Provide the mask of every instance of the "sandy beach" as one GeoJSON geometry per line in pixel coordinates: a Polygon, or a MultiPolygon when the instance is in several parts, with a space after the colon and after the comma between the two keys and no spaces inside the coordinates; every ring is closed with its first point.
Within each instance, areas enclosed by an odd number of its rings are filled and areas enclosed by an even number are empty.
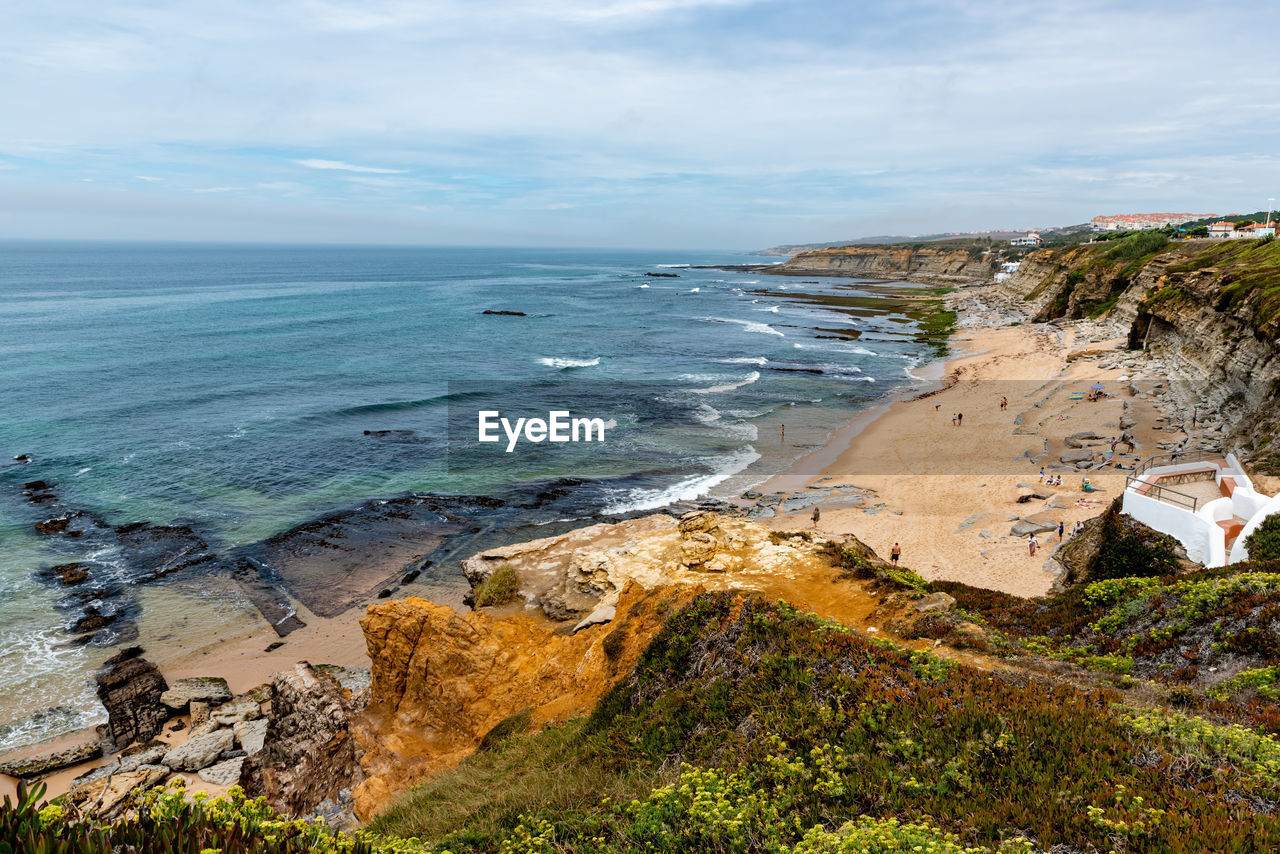
{"type": "Polygon", "coordinates": [[[1121,417],[1128,414],[1136,447],[1131,456],[1121,444],[1114,460],[1126,466],[1154,452],[1155,442],[1182,437],[1162,430],[1160,413],[1144,397],[1130,395],[1129,388],[1151,380],[1102,365],[1122,341],[1098,338],[1088,322],[1075,326],[997,326],[960,329],[951,341],[957,354],[944,362],[942,388],[877,409],[835,435],[827,449],[798,462],[792,473],[769,481],[759,491],[839,496],[839,488],[854,486],[871,493],[854,504],[818,501],[770,520],[779,530],[810,526],[813,503],[821,508],[819,529],[828,534],[852,533],[887,557],[896,542],[902,548],[902,563],[930,580],[947,579],[1027,597],[1049,593],[1058,571],[1049,558],[1060,542],[1056,531],[1036,534],[1040,547],[1032,557],[1026,535],[1013,535],[1010,527],[1020,519],[1064,525],[1068,533],[1076,522],[1097,515],[1124,489],[1125,471],[1109,466],[1083,472],[1059,459],[1068,450],[1067,437],[1089,431],[1103,438],[1084,443],[1103,453],[1110,450],[1110,438],[1122,435],[1121,417]],[[1042,467],[1048,477],[1062,476],[1062,486],[1047,488],[1039,477],[1042,467]],[[1097,384],[1110,396],[1094,401],[1087,396],[1097,384]],[[1031,487],[1046,497],[1018,503],[1031,487]],[[1095,489],[1087,494],[1080,489],[1085,475],[1095,489]],[[964,414],[958,426],[952,418],[964,414]]]}

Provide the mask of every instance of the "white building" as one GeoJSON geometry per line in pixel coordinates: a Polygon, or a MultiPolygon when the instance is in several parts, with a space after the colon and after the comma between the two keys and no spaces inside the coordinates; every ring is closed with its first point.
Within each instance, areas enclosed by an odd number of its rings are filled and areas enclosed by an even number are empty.
{"type": "Polygon", "coordinates": [[[1270,497],[1257,492],[1234,454],[1213,450],[1155,456],[1143,462],[1128,478],[1122,502],[1123,512],[1154,529],[1174,537],[1185,548],[1189,558],[1210,567],[1219,567],[1249,559],[1244,541],[1267,516],[1280,512],[1280,496],[1270,497]]]}
{"type": "Polygon", "coordinates": [[[1011,239],[1010,244],[1014,246],[1030,246],[1037,247],[1041,245],[1042,240],[1040,234],[1036,232],[1030,232],[1023,237],[1011,239]]]}
{"type": "Polygon", "coordinates": [[[1231,222],[1221,221],[1210,224],[1208,227],[1208,234],[1210,238],[1215,238],[1220,239],[1233,237],[1235,230],[1235,224],[1231,222]]]}

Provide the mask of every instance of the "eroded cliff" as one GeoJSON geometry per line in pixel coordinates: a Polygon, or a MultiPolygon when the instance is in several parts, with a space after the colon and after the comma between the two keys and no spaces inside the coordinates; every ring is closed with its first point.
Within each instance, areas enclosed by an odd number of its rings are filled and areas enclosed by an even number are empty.
{"type": "Polygon", "coordinates": [[[901,246],[853,246],[802,252],[784,263],[766,268],[764,272],[780,275],[813,275],[897,279],[940,284],[958,284],[989,281],[995,272],[996,258],[989,246],[975,245],[962,248],[944,248],[925,245],[905,245],[901,246]]]}
{"type": "Polygon", "coordinates": [[[1002,288],[1008,295],[1026,303],[1038,322],[1091,317],[1111,322],[1117,335],[1125,336],[1131,349],[1146,349],[1165,356],[1174,381],[1193,391],[1188,396],[1225,421],[1230,441],[1253,455],[1256,468],[1280,475],[1280,458],[1273,444],[1280,427],[1280,244],[1272,240],[1169,241],[1152,232],[1103,243],[1032,252],[1002,288]]]}

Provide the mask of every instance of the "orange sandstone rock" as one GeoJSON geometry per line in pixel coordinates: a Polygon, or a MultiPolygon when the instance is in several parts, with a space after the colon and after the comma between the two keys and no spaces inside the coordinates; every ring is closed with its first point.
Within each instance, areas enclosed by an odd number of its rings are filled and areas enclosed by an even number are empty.
{"type": "Polygon", "coordinates": [[[516,712],[531,707],[535,726],[591,709],[604,692],[629,671],[660,627],[669,608],[678,607],[698,591],[648,591],[631,581],[621,592],[614,621],[568,635],[538,615],[522,614],[496,618],[479,611],[462,615],[445,606],[415,597],[371,605],[361,622],[373,667],[368,708],[352,722],[352,732],[363,755],[361,762],[366,780],[354,791],[356,814],[364,820],[386,806],[392,795],[431,775],[452,768],[469,755],[492,728],[516,712]]]}

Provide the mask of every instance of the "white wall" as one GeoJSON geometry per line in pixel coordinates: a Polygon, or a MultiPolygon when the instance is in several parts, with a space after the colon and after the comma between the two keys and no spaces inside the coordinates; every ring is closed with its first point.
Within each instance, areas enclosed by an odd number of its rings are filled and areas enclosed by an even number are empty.
{"type": "Polygon", "coordinates": [[[1222,566],[1226,564],[1225,533],[1220,527],[1187,509],[1181,508],[1128,489],[1123,495],[1122,510],[1138,521],[1156,530],[1174,537],[1183,546],[1191,560],[1203,563],[1207,566],[1222,566]]]}
{"type": "Polygon", "coordinates": [[[1276,496],[1265,501],[1255,514],[1248,517],[1249,521],[1246,525],[1233,545],[1230,555],[1231,563],[1239,562],[1249,559],[1245,543],[1247,538],[1267,516],[1280,512],[1280,496],[1276,496]]]}

